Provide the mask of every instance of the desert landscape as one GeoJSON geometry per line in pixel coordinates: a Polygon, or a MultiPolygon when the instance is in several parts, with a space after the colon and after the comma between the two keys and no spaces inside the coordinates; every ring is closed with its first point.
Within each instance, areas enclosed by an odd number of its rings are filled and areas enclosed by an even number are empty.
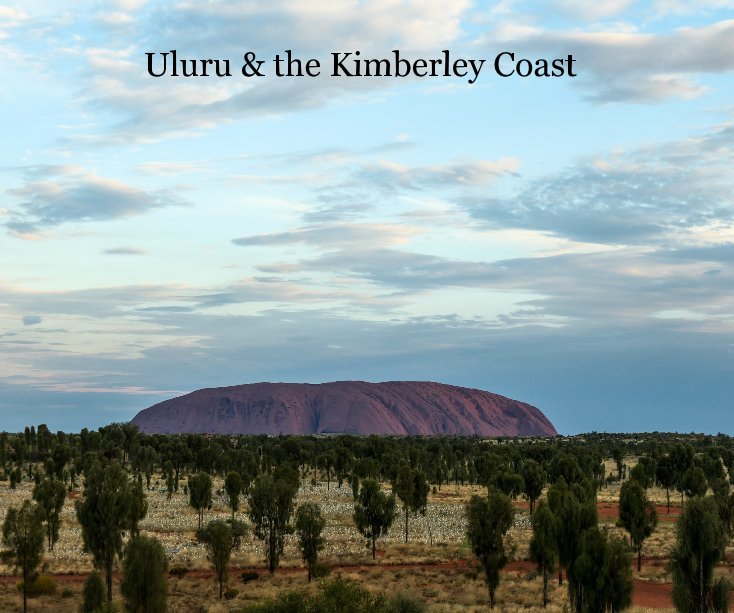
{"type": "MultiPolygon", "coordinates": [[[[93,569],[92,556],[86,552],[77,507],[85,497],[83,464],[99,460],[124,467],[132,485],[139,483],[148,507],[136,530],[161,542],[167,561],[165,576],[168,611],[223,611],[290,610],[282,604],[287,597],[315,598],[331,589],[362,590],[384,601],[365,610],[420,610],[442,612],[487,610],[489,603],[485,576],[467,535],[467,506],[472,497],[485,500],[489,492],[505,490],[515,512],[503,541],[507,556],[496,592],[495,608],[500,611],[542,610],[543,579],[530,553],[533,530],[525,484],[510,488],[500,476],[513,470],[522,475],[524,464],[536,458],[543,471],[541,500],[547,498],[551,476],[571,470],[579,481],[593,478],[599,531],[625,544],[632,586],[630,611],[674,611],[670,557],[676,545],[677,525],[689,495],[669,487],[670,499],[654,473],[644,489],[659,519],[641,548],[641,570],[637,570],[628,532],[620,523],[620,494],[623,484],[640,479],[662,458],[684,448],[693,467],[726,475],[731,468],[732,441],[729,437],[662,435],[591,435],[574,437],[495,439],[354,436],[310,437],[265,437],[146,435],[127,425],[113,425],[96,431],[70,435],[44,433],[41,452],[39,432],[4,436],[2,446],[5,463],[0,522],[5,522],[9,508],[18,508],[33,495],[35,485],[57,473],[66,485],[60,527],[52,552],[45,551],[37,573],[51,586],[28,598],[29,611],[81,610],[85,580],[93,569]],[[296,508],[316,502],[325,520],[314,580],[309,582],[297,534],[287,529],[276,569],[269,573],[266,542],[254,534],[249,502],[258,480],[290,462],[297,468],[299,482],[288,524],[293,526],[296,508]],[[417,512],[409,512],[408,537],[405,543],[403,506],[399,497],[390,530],[377,538],[374,560],[369,541],[356,528],[354,482],[375,479],[386,494],[396,491],[400,482],[392,467],[411,465],[427,477],[426,505],[417,512]],[[211,500],[201,512],[204,523],[234,518],[247,524],[247,532],[228,560],[222,594],[204,543],[197,536],[199,513],[192,505],[189,478],[203,473],[212,475],[211,500]],[[247,475],[237,511],[233,513],[224,478],[234,468],[247,475]],[[18,462],[18,451],[27,440],[36,439],[24,451],[25,459],[18,462]],[[67,458],[61,469],[53,458],[67,458]]],[[[0,609],[23,610],[18,571],[6,564],[0,582],[0,609]]],[[[569,611],[568,580],[559,586],[556,574],[550,574],[547,611],[569,611]]],[[[123,555],[115,557],[112,578],[112,610],[125,610],[121,589],[123,555]]],[[[734,582],[734,548],[728,531],[726,551],[714,574],[734,582]]]]}

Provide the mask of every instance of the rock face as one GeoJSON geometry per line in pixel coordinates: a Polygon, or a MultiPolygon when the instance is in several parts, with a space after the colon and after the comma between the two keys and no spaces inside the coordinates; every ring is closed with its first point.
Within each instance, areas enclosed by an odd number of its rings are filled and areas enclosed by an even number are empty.
{"type": "Polygon", "coordinates": [[[183,396],[164,401],[139,412],[132,421],[142,432],[155,433],[270,434],[326,434],[335,433],[358,434],[518,436],[552,436],[557,434],[555,428],[540,410],[527,404],[484,391],[429,382],[395,382],[371,383],[355,381],[317,384],[261,383],[198,390],[183,396]]]}

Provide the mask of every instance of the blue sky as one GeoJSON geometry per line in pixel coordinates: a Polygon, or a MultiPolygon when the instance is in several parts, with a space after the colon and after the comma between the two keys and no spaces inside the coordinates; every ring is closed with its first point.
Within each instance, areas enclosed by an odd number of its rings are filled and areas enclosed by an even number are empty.
{"type": "Polygon", "coordinates": [[[636,2],[632,0],[471,2],[467,0],[160,2],[141,0],[59,3],[32,1],[0,6],[0,104],[4,118],[0,152],[0,430],[45,422],[53,429],[78,430],[128,418],[154,402],[199,388],[261,381],[430,380],[486,389],[541,407],[561,432],[674,430],[734,433],[731,409],[733,358],[734,158],[734,3],[730,0],[636,2]],[[172,50],[181,57],[230,59],[236,73],[246,50],[267,61],[286,49],[328,65],[329,53],[360,50],[364,57],[386,57],[395,48],[412,57],[438,58],[444,48],[457,57],[489,60],[474,85],[458,78],[283,78],[198,78],[149,77],[145,53],[172,50]],[[532,59],[575,56],[576,79],[501,79],[489,67],[497,53],[508,50],[532,59]]]}

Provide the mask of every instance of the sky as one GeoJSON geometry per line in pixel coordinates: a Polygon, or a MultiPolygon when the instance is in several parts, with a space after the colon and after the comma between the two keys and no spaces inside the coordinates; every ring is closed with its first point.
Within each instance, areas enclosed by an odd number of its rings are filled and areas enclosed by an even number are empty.
{"type": "Polygon", "coordinates": [[[524,0],[361,0],[164,2],[140,0],[57,2],[30,0],[0,5],[0,362],[0,430],[15,431],[39,422],[67,432],[129,419],[151,404],[195,389],[265,381],[291,382],[429,380],[493,391],[540,407],[561,433],[660,431],[734,433],[732,412],[734,319],[734,1],[524,0]],[[487,60],[474,84],[461,77],[330,77],[330,54],[360,51],[362,58],[389,58],[395,48],[409,58],[451,57],[487,60]],[[151,77],[145,54],[174,50],[183,59],[230,59],[232,77],[151,77]],[[502,78],[493,71],[494,58],[504,50],[530,60],[574,57],[575,78],[502,78]],[[317,58],[325,69],[320,77],[275,77],[271,60],[289,49],[299,58],[317,58]],[[264,61],[262,77],[245,77],[239,72],[247,51],[264,61]]]}

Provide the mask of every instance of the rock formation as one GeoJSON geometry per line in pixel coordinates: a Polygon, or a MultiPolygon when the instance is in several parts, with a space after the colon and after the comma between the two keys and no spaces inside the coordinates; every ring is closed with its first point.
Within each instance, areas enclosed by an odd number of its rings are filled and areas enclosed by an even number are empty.
{"type": "Polygon", "coordinates": [[[484,391],[430,382],[399,382],[369,383],[358,380],[318,384],[260,383],[198,390],[157,404],[139,412],[132,421],[142,432],[155,433],[270,434],[329,434],[336,433],[359,434],[517,436],[554,436],[557,430],[539,409],[524,403],[484,391]]]}

